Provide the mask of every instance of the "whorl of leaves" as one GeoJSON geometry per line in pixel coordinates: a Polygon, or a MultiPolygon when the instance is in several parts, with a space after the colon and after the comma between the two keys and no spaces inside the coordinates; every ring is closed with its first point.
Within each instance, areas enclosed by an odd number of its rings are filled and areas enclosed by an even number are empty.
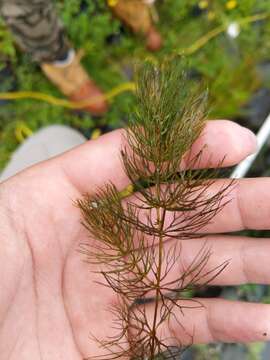
{"type": "MultiPolygon", "coordinates": [[[[209,283],[227,266],[227,262],[210,271],[207,267],[212,251],[206,244],[194,258],[191,264],[183,268],[181,260],[181,243],[185,240],[201,236],[200,232],[226,204],[226,196],[230,187],[224,186],[215,191],[209,191],[216,177],[216,171],[208,170],[199,170],[203,149],[195,155],[186,156],[187,152],[204,129],[206,94],[196,90],[191,90],[187,82],[182,62],[177,58],[158,65],[149,63],[139,66],[137,70],[137,106],[132,115],[125,137],[121,155],[124,169],[134,189],[134,193],[125,198],[113,184],[109,184],[95,195],[87,195],[77,203],[83,214],[83,223],[96,243],[90,245],[82,245],[81,251],[87,256],[88,261],[99,265],[104,279],[104,286],[108,286],[117,294],[118,303],[111,310],[115,316],[115,325],[120,332],[116,338],[97,339],[106,354],[99,359],[153,359],[165,350],[167,359],[177,359],[175,347],[182,348],[182,342],[175,335],[175,327],[185,330],[175,314],[180,310],[183,314],[185,307],[201,307],[200,303],[194,299],[187,302],[186,294],[189,290],[209,283]],[[154,305],[154,314],[151,320],[147,317],[147,308],[150,300],[154,305]],[[168,336],[162,337],[160,329],[165,328],[170,329],[174,328],[168,336]]],[[[191,343],[193,334],[189,334],[191,343]]]]}

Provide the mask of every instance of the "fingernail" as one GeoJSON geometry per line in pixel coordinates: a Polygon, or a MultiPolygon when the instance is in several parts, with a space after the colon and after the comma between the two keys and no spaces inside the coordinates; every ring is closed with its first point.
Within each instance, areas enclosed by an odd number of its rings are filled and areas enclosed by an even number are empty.
{"type": "Polygon", "coordinates": [[[246,143],[248,152],[249,152],[249,155],[256,153],[257,149],[257,138],[255,134],[249,129],[245,127],[241,126],[242,128],[243,134],[245,138],[246,143]]]}

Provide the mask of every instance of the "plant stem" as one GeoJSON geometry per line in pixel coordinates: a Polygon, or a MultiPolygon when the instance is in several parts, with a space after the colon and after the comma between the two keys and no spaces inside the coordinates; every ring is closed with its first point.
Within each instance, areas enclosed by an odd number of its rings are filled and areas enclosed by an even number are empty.
{"type": "MultiPolygon", "coordinates": [[[[154,316],[152,328],[152,333],[151,356],[151,360],[155,358],[155,348],[156,330],[158,309],[160,301],[161,296],[160,289],[160,285],[162,272],[163,252],[163,230],[166,212],[166,209],[162,209],[162,215],[161,212],[161,208],[157,208],[157,223],[159,226],[159,234],[158,255],[159,259],[158,260],[158,267],[156,277],[156,283],[155,288],[156,286],[155,305],[154,316]]],[[[159,195],[159,190],[158,193],[159,195]]]]}

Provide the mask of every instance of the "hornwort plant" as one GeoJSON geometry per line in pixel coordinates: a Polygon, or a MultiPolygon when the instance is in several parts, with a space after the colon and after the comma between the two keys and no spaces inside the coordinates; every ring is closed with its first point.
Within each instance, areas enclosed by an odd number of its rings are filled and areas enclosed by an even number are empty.
{"type": "Polygon", "coordinates": [[[166,353],[166,359],[179,359],[179,354],[175,353],[175,348],[184,349],[181,339],[176,336],[177,328],[188,335],[192,345],[193,334],[187,334],[176,313],[184,313],[186,308],[197,308],[202,306],[198,300],[188,298],[187,294],[192,290],[209,283],[225,269],[228,261],[210,270],[207,265],[211,256],[211,249],[206,243],[187,266],[182,258],[182,243],[189,239],[203,236],[203,229],[227,203],[227,197],[230,185],[222,185],[217,191],[209,190],[213,184],[217,175],[216,170],[210,169],[199,170],[204,148],[195,155],[185,155],[204,129],[206,114],[205,110],[206,93],[188,86],[182,61],[177,58],[159,64],[145,63],[137,68],[137,106],[134,110],[124,136],[121,156],[124,169],[134,191],[124,196],[111,182],[101,189],[93,196],[87,195],[77,202],[83,217],[83,224],[95,240],[94,244],[82,244],[81,249],[89,262],[95,264],[103,278],[102,285],[111,288],[117,300],[109,309],[114,315],[114,331],[117,331],[117,336],[104,339],[95,339],[104,349],[104,356],[97,356],[98,359],[155,359],[158,354],[166,353]],[[148,311],[150,301],[154,309],[150,316],[148,311]]]}

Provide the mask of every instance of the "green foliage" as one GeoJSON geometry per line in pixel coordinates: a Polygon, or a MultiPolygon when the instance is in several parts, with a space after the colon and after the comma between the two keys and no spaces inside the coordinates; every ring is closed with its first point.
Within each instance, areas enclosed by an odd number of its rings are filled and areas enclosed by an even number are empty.
{"type": "MultiPolygon", "coordinates": [[[[235,39],[230,38],[225,32],[207,43],[204,47],[189,57],[190,64],[201,77],[209,84],[212,109],[211,117],[231,117],[237,115],[241,110],[241,106],[248,100],[250,95],[259,85],[260,79],[256,69],[256,64],[261,61],[269,58],[270,35],[269,37],[270,26],[269,21],[267,20],[261,22],[240,25],[240,35],[235,39]]],[[[165,26],[167,17],[172,13],[179,14],[174,20],[173,25],[178,31],[171,35],[170,40],[170,48],[178,51],[187,48],[199,38],[218,26],[222,26],[226,27],[233,22],[240,22],[245,17],[264,12],[270,13],[270,4],[266,1],[239,1],[235,9],[231,10],[226,9],[226,5],[227,1],[209,1],[209,6],[197,18],[192,18],[188,11],[189,5],[183,10],[185,2],[169,1],[164,2],[162,14],[161,26],[165,26]]],[[[195,0],[193,4],[199,4],[195,0]]]]}
{"type": "Polygon", "coordinates": [[[203,345],[198,345],[194,346],[194,358],[197,360],[220,360],[220,353],[221,355],[220,347],[215,345],[209,345],[201,344],[203,345]]]}
{"type": "Polygon", "coordinates": [[[247,360],[258,360],[260,357],[264,347],[264,344],[262,343],[254,343],[249,346],[249,353],[247,357],[247,360]]]}
{"type": "MultiPolygon", "coordinates": [[[[60,15],[67,29],[68,36],[77,49],[84,48],[85,54],[83,62],[89,73],[106,92],[114,87],[130,79],[131,63],[139,59],[152,58],[163,58],[175,52],[180,53],[210,31],[219,26],[227,26],[233,22],[240,22],[246,17],[260,13],[270,13],[270,1],[243,0],[236,2],[232,9],[228,7],[228,1],[224,0],[203,1],[207,6],[200,10],[200,0],[157,0],[157,6],[160,17],[159,27],[164,37],[164,49],[157,54],[150,54],[145,50],[143,42],[128,32],[120,33],[120,22],[113,17],[107,7],[105,0],[57,0],[56,4],[60,15]],[[106,41],[113,34],[116,38],[114,45],[106,41]]],[[[268,60],[270,47],[270,21],[269,19],[240,25],[240,34],[236,39],[232,39],[224,32],[206,43],[203,47],[187,57],[192,70],[192,76],[203,79],[208,86],[211,107],[210,118],[225,117],[230,118],[240,115],[242,107],[262,82],[256,68],[259,61],[268,60]]],[[[11,152],[17,145],[13,131],[18,121],[23,121],[34,131],[42,126],[57,123],[65,123],[88,133],[92,127],[104,124],[114,127],[122,126],[126,119],[125,115],[134,102],[134,96],[126,91],[112,101],[110,112],[100,120],[92,119],[89,114],[79,115],[67,109],[31,100],[13,102],[7,107],[0,106],[0,128],[1,152],[0,167],[3,167],[11,152]]],[[[28,56],[16,50],[10,33],[1,20],[0,27],[0,41],[1,45],[0,70],[4,67],[7,61],[11,64],[16,82],[16,88],[21,91],[28,90],[43,92],[60,97],[61,95],[42,75],[38,66],[32,64],[28,56]]],[[[7,81],[1,82],[0,91],[6,91],[13,88],[7,81]]]]}

